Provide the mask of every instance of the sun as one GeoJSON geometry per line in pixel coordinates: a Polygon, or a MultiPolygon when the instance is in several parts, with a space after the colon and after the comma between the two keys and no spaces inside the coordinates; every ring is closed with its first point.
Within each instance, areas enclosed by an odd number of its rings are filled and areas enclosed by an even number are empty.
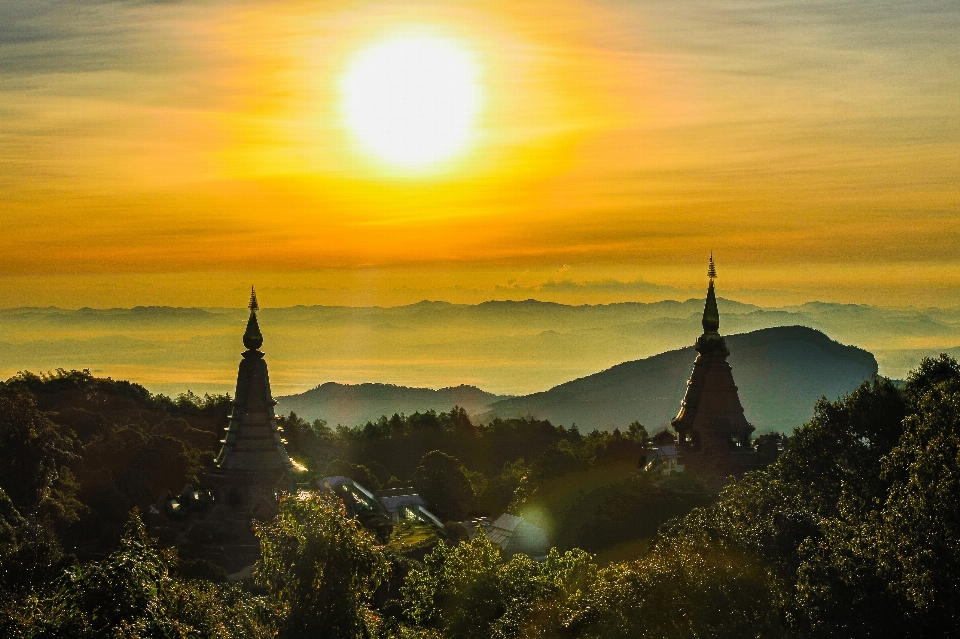
{"type": "Polygon", "coordinates": [[[399,34],[381,40],[357,53],[351,60],[340,79],[339,104],[342,123],[363,151],[394,168],[412,172],[428,171],[468,150],[475,140],[477,121],[481,109],[480,70],[474,54],[454,39],[423,34],[399,34]]]}

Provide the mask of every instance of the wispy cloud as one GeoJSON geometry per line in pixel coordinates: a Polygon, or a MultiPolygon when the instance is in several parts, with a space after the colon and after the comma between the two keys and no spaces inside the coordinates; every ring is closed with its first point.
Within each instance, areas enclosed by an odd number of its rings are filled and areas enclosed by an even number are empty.
{"type": "Polygon", "coordinates": [[[195,273],[224,282],[257,272],[274,281],[340,268],[340,284],[310,288],[302,296],[351,294],[393,300],[415,296],[528,296],[591,301],[683,296],[702,276],[703,253],[720,248],[739,279],[725,285],[759,294],[916,303],[956,297],[960,155],[960,5],[944,0],[853,2],[842,0],[703,0],[627,3],[608,0],[301,2],[264,0],[183,2],[10,0],[0,3],[0,218],[0,263],[6,272],[34,278],[38,299],[73,295],[68,275],[124,277],[138,285],[104,287],[102,300],[132,305],[159,273],[183,284],[195,273]],[[391,25],[419,20],[439,24],[472,41],[485,56],[490,97],[483,152],[442,178],[408,182],[369,174],[345,149],[331,114],[331,79],[352,49],[391,25]],[[420,269],[414,279],[390,276],[390,284],[371,293],[364,269],[401,270],[420,269]],[[505,272],[527,269],[538,275],[509,285],[505,272]],[[797,263],[815,267],[786,277],[781,270],[797,263]],[[544,277],[559,262],[574,269],[544,277]],[[443,284],[424,285],[430,268],[443,284]]]}

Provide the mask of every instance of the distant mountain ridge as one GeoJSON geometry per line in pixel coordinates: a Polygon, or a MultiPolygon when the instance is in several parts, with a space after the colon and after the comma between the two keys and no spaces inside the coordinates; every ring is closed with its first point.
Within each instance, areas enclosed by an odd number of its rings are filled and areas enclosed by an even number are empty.
{"type": "MultiPolygon", "coordinates": [[[[725,337],[731,355],[729,359],[747,417],[760,433],[774,430],[789,431],[810,419],[815,401],[824,395],[831,400],[850,391],[877,373],[878,365],[873,355],[862,349],[837,343],[819,331],[800,326],[770,328],[725,337]]],[[[601,372],[559,385],[547,391],[499,401],[480,417],[484,420],[529,415],[568,425],[575,423],[583,430],[621,428],[637,419],[653,431],[666,425],[677,413],[696,354],[693,346],[623,363],[601,372]]]]}
{"type": "MultiPolygon", "coordinates": [[[[465,382],[489,392],[518,396],[539,392],[610,367],[688,346],[701,331],[702,297],[683,301],[633,302],[573,305],[536,301],[490,301],[474,305],[431,301],[392,307],[306,306],[263,308],[260,316],[273,389],[277,396],[301,393],[320,381],[338,380],[352,383],[407,380],[409,386],[436,388],[465,382]]],[[[87,369],[119,379],[137,379],[152,391],[175,396],[187,390],[200,393],[232,393],[247,311],[243,308],[138,307],[131,309],[92,309],[24,308],[0,309],[0,379],[26,369],[38,373],[59,368],[87,369]]],[[[903,379],[923,356],[960,352],[960,308],[895,308],[820,302],[774,308],[742,303],[720,297],[718,301],[725,335],[732,335],[779,326],[807,325],[844,344],[853,344],[873,352],[884,375],[903,379]]]]}
{"type": "MultiPolygon", "coordinates": [[[[497,417],[533,416],[568,426],[576,423],[582,430],[622,428],[637,419],[653,431],[665,426],[678,410],[696,354],[692,346],[617,365],[606,370],[555,386],[546,391],[515,397],[498,396],[469,385],[439,389],[411,388],[386,384],[341,384],[329,382],[304,393],[279,398],[277,409],[281,414],[293,411],[309,420],[321,418],[332,424],[356,425],[385,415],[430,410],[445,411],[457,404],[485,422],[497,417]]],[[[823,395],[832,400],[854,388],[877,373],[877,362],[872,354],[860,348],[842,345],[816,330],[800,326],[770,328],[725,337],[731,353],[729,360],[746,414],[759,433],[774,430],[789,431],[811,418],[815,401],[823,395]]]]}
{"type": "Polygon", "coordinates": [[[308,420],[323,419],[333,426],[339,424],[352,426],[396,413],[410,414],[429,410],[446,411],[455,406],[460,406],[470,414],[476,414],[487,410],[493,403],[511,397],[486,392],[473,386],[463,385],[438,389],[408,387],[379,383],[345,384],[328,382],[303,393],[278,398],[277,413],[284,414],[294,412],[308,420]]]}

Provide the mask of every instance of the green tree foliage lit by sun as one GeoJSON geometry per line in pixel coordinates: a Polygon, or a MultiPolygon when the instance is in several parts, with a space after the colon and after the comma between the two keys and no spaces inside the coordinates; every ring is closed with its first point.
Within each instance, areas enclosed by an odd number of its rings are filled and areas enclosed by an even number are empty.
{"type": "MultiPolygon", "coordinates": [[[[523,555],[505,556],[482,532],[468,540],[437,530],[432,544],[412,543],[413,555],[392,544],[382,545],[332,497],[309,490],[283,498],[277,519],[258,525],[263,560],[246,586],[215,583],[148,537],[136,511],[112,538],[115,514],[97,499],[108,485],[81,465],[102,442],[133,426],[151,441],[203,439],[204,419],[217,420],[219,399],[166,400],[143,395],[134,387],[71,373],[44,379],[16,378],[0,387],[2,462],[33,474],[0,471],[0,635],[14,637],[303,637],[409,639],[581,639],[732,637],[793,638],[952,637],[960,621],[960,364],[947,357],[924,360],[901,386],[879,377],[836,401],[820,400],[812,420],[796,431],[786,452],[771,466],[733,481],[706,502],[687,501],[686,511],[658,528],[647,548],[626,561],[607,561],[578,548],[554,549],[539,563],[523,555]],[[95,558],[81,553],[90,530],[97,530],[108,551],[95,558]],[[107,518],[110,525],[92,529],[91,512],[107,518]]],[[[640,423],[620,434],[586,435],[527,419],[481,427],[448,413],[390,419],[358,429],[332,429],[285,418],[286,430],[297,429],[304,449],[326,447],[329,456],[368,451],[371,476],[405,472],[378,452],[378,442],[417,451],[430,431],[434,447],[407,461],[405,476],[482,505],[488,499],[563,506],[553,498],[580,484],[582,497],[570,500],[583,519],[565,515],[564,525],[600,531],[607,511],[585,507],[597,499],[630,520],[624,504],[650,504],[682,494],[699,495],[692,480],[646,484],[635,464],[629,472],[620,457],[648,436],[640,423]],[[470,437],[478,455],[454,455],[456,438],[470,437]],[[539,455],[524,447],[523,431],[539,442],[539,455]],[[531,461],[502,455],[514,443],[531,461]],[[586,485],[605,472],[616,479],[586,485]]],[[[111,475],[150,487],[155,471],[127,474],[121,466],[107,464],[111,475]]],[[[129,485],[110,493],[135,502],[140,487],[129,485]]],[[[337,464],[347,472],[360,467],[357,456],[337,464]]]]}

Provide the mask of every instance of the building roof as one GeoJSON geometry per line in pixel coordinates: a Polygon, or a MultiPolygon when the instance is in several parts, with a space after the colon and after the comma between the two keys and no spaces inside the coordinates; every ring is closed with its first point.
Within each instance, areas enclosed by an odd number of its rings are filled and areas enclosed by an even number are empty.
{"type": "Polygon", "coordinates": [[[658,455],[663,456],[676,456],[678,453],[675,445],[663,445],[665,446],[660,446],[653,449],[658,455]]]}
{"type": "Polygon", "coordinates": [[[487,535],[491,542],[500,547],[502,551],[508,554],[523,553],[535,558],[545,555],[550,547],[549,540],[545,531],[519,517],[505,513],[495,520],[487,530],[487,535]]]}
{"type": "Polygon", "coordinates": [[[377,497],[386,510],[392,513],[405,506],[410,506],[414,505],[424,507],[428,504],[417,494],[411,494],[407,495],[401,495],[382,497],[377,497]]]}
{"type": "Polygon", "coordinates": [[[523,522],[523,518],[505,513],[504,513],[492,523],[492,528],[495,528],[510,532],[514,531],[519,524],[523,522]]]}

